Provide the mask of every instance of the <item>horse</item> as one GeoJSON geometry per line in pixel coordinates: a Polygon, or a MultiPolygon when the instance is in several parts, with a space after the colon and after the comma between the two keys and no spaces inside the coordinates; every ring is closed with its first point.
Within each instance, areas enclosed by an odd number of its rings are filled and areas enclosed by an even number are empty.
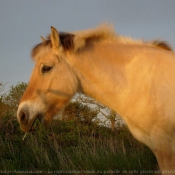
{"type": "Polygon", "coordinates": [[[104,24],[92,29],[72,32],[58,32],[56,28],[52,27],[50,35],[45,40],[42,36],[42,42],[33,47],[31,52],[31,56],[35,63],[35,66],[31,75],[28,86],[21,99],[17,112],[17,116],[21,129],[27,132],[31,130],[34,122],[38,118],[44,123],[49,123],[57,113],[63,109],[77,92],[83,93],[109,107],[118,113],[126,123],[131,133],[136,139],[149,147],[156,157],[161,171],[165,174],[171,174],[175,167],[175,69],[175,54],[172,49],[166,42],[157,40],[150,41],[140,40],[136,40],[129,37],[122,36],[116,33],[112,25],[104,24]]]}

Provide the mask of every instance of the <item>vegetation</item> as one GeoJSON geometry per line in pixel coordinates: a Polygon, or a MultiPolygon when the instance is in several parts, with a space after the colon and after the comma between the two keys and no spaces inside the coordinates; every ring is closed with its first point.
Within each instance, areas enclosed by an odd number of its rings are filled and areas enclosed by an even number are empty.
{"type": "MultiPolygon", "coordinates": [[[[20,99],[27,86],[27,84],[23,82],[21,83],[19,83],[15,86],[11,86],[9,92],[1,95],[0,98],[0,117],[6,115],[12,115],[12,116],[16,115],[16,113],[20,99]]],[[[0,84],[0,92],[2,92],[4,88],[2,84],[0,84]]]]}
{"type": "Polygon", "coordinates": [[[16,118],[11,115],[9,106],[8,111],[0,119],[0,173],[8,174],[12,173],[17,174],[25,174],[29,173],[42,174],[88,174],[154,174],[158,167],[154,156],[149,149],[134,139],[130,133],[124,125],[119,126],[113,130],[103,126],[99,126],[96,122],[92,122],[93,118],[97,115],[97,108],[93,109],[83,103],[83,104],[76,100],[70,103],[66,108],[64,114],[64,120],[54,120],[48,128],[43,128],[37,121],[35,123],[37,130],[28,134],[24,140],[22,140],[24,134],[20,129],[16,118]]]}

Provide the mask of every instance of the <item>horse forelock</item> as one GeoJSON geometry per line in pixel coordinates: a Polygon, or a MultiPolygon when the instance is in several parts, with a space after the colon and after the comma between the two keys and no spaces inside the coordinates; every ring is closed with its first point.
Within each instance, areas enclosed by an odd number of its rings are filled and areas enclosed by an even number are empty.
{"type": "MultiPolygon", "coordinates": [[[[124,37],[119,35],[114,32],[114,29],[112,25],[110,25],[104,24],[94,29],[91,29],[80,31],[70,33],[62,32],[59,33],[59,39],[64,51],[70,50],[75,52],[80,51],[80,50],[85,48],[88,43],[98,42],[102,42],[108,40],[112,41],[113,40],[114,40],[120,43],[125,44],[134,45],[132,44],[141,45],[146,45],[154,47],[161,49],[172,51],[173,50],[170,45],[163,41],[157,40],[149,41],[139,40],[135,40],[129,37],[124,37]]],[[[52,45],[51,40],[49,35],[43,42],[38,44],[32,49],[31,53],[32,59],[37,60],[38,58],[50,53],[51,53],[52,49],[52,45]]]]}
{"type": "MultiPolygon", "coordinates": [[[[43,42],[39,43],[40,44],[35,45],[31,52],[31,57],[35,60],[39,59],[38,58],[50,53],[51,53],[52,49],[52,45],[50,35],[46,38],[48,39],[44,39],[43,42]]],[[[62,46],[64,50],[71,50],[69,49],[73,48],[73,44],[74,34],[72,34],[64,32],[60,32],[59,35],[60,41],[62,46]]]]}

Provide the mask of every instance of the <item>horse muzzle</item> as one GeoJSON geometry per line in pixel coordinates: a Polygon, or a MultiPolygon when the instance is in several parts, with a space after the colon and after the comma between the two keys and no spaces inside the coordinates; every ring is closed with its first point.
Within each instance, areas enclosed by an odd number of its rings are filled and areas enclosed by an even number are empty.
{"type": "Polygon", "coordinates": [[[18,121],[20,124],[21,129],[26,132],[31,131],[33,130],[33,126],[37,118],[38,119],[41,121],[43,121],[44,116],[38,109],[37,105],[36,105],[29,103],[25,102],[20,104],[17,112],[17,117],[18,121]]]}

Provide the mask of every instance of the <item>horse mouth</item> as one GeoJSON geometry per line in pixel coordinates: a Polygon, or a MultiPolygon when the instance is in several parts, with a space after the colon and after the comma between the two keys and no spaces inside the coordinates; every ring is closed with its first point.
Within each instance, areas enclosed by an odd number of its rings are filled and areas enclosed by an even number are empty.
{"type": "Polygon", "coordinates": [[[21,125],[21,129],[25,132],[32,132],[37,130],[37,125],[40,125],[44,123],[44,119],[43,115],[37,115],[34,119],[34,121],[33,119],[30,123],[22,124],[21,125]]]}
{"type": "Polygon", "coordinates": [[[36,126],[34,125],[38,125],[43,123],[43,116],[42,115],[38,115],[33,122],[29,131],[29,132],[36,131],[36,126]]]}
{"type": "Polygon", "coordinates": [[[22,139],[24,141],[26,137],[28,134],[29,133],[34,133],[32,132],[37,131],[36,127],[38,126],[34,126],[40,124],[41,124],[43,119],[42,116],[37,116],[31,125],[30,129],[27,129],[27,130],[21,127],[24,132],[25,130],[25,133],[22,139]]]}

